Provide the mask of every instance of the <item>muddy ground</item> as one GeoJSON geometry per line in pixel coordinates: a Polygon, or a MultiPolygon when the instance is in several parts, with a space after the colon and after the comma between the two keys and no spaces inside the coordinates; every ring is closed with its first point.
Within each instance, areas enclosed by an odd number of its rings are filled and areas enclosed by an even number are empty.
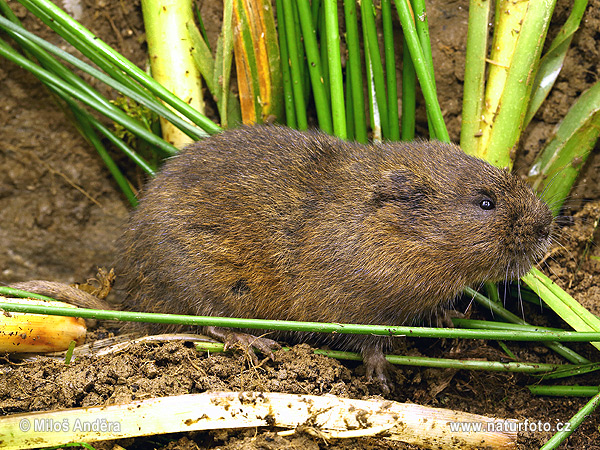
{"type": "MultiPolygon", "coordinates": [[[[0,283],[34,279],[43,279],[67,282],[82,281],[94,275],[97,267],[110,267],[114,256],[114,239],[128,213],[128,205],[92,147],[87,144],[56,103],[31,75],[4,60],[0,60],[0,163],[3,169],[0,178],[0,283]]],[[[116,356],[80,358],[69,366],[50,360],[16,366],[6,358],[0,378],[0,414],[120,402],[154,396],[201,392],[207,390],[258,390],[321,394],[328,393],[356,398],[384,395],[378,386],[366,381],[362,366],[313,355],[302,346],[289,353],[277,353],[274,361],[267,361],[257,370],[241,355],[201,355],[186,345],[173,343],[160,346],[141,345],[116,356]]],[[[538,381],[523,375],[411,368],[399,368],[394,375],[398,388],[385,398],[506,418],[539,420],[553,424],[567,420],[585,403],[586,399],[533,397],[525,387],[538,381]]],[[[598,145],[564,211],[566,227],[557,233],[557,245],[543,267],[551,276],[589,309],[600,315],[600,266],[595,223],[599,219],[598,145]]],[[[524,135],[516,168],[522,173],[576,98],[599,78],[600,0],[591,0],[554,90],[524,135]]],[[[459,136],[468,1],[427,3],[440,101],[452,139],[459,136]]],[[[377,438],[326,441],[305,435],[281,438],[269,430],[200,433],[118,442],[127,448],[411,448],[377,438]]],[[[139,2],[83,0],[80,21],[140,67],[146,64],[145,42],[139,2]]],[[[496,342],[408,341],[405,351],[415,355],[501,360],[507,357],[496,342]]],[[[574,433],[563,448],[584,449],[600,448],[599,418],[597,412],[574,433]]],[[[507,344],[522,361],[564,362],[543,346],[507,344]]],[[[219,2],[204,1],[200,6],[210,37],[214,40],[219,26],[219,2]]],[[[65,44],[26,13],[16,1],[8,1],[29,29],[60,45],[65,44]]],[[[515,303],[513,310],[531,322],[559,326],[560,320],[540,314],[539,307],[525,305],[524,314],[515,303]]],[[[518,444],[521,449],[538,449],[553,433],[523,433],[518,444]]],[[[557,7],[550,33],[554,36],[569,13],[569,1],[561,1],[557,7]]],[[[598,360],[598,352],[585,346],[572,346],[592,360],[598,360]]],[[[568,381],[585,385],[598,384],[596,375],[568,381]]],[[[475,308],[474,317],[487,317],[486,311],[475,308]]],[[[469,303],[468,298],[457,307],[464,310],[469,303]]],[[[71,7],[78,2],[57,2],[71,7]]],[[[427,129],[421,120],[420,130],[427,129]]]]}

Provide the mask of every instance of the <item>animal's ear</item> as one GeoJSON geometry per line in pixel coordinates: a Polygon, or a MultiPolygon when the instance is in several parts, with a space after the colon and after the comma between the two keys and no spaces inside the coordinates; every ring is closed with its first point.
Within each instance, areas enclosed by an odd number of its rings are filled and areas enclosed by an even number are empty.
{"type": "Polygon", "coordinates": [[[424,200],[431,196],[431,190],[422,179],[406,169],[395,169],[395,170],[384,173],[380,181],[375,184],[373,191],[373,200],[376,204],[380,205],[391,202],[402,203],[410,207],[415,208],[421,206],[424,200]]]}

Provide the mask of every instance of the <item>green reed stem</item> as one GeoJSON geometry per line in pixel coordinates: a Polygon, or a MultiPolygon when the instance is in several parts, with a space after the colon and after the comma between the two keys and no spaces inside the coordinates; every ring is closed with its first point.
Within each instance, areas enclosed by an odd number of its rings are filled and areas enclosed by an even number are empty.
{"type": "Polygon", "coordinates": [[[380,123],[383,138],[388,138],[390,134],[389,127],[389,116],[386,92],[386,86],[383,67],[379,47],[375,17],[375,9],[371,0],[363,0],[361,4],[361,15],[365,37],[365,47],[368,47],[370,66],[372,71],[374,94],[373,103],[374,101],[374,111],[377,111],[378,116],[380,123]]]}
{"type": "Polygon", "coordinates": [[[363,143],[367,143],[367,123],[365,113],[365,108],[363,86],[363,78],[360,51],[360,47],[356,5],[355,0],[344,0],[344,8],[346,28],[346,43],[348,51],[347,72],[349,81],[345,87],[350,94],[351,100],[346,102],[347,107],[353,112],[353,120],[348,124],[354,129],[354,137],[356,141],[363,143]]]}
{"type": "Polygon", "coordinates": [[[592,397],[600,392],[600,387],[596,386],[555,386],[533,385],[528,386],[528,388],[533,395],[556,396],[585,397],[592,397]]]}
{"type": "MultiPolygon", "coordinates": [[[[508,321],[514,324],[531,326],[529,323],[502,307],[499,303],[491,301],[491,300],[471,288],[465,288],[464,290],[465,294],[471,297],[486,309],[489,309],[492,315],[508,321]]],[[[552,350],[569,361],[575,364],[585,364],[591,362],[564,345],[557,342],[547,342],[545,345],[552,350]]],[[[538,330],[539,326],[534,328],[538,330]]]]}
{"type": "Polygon", "coordinates": [[[298,8],[300,23],[302,30],[303,40],[308,62],[308,66],[319,126],[324,131],[329,134],[333,133],[329,94],[325,88],[324,77],[321,65],[321,59],[317,42],[316,33],[316,28],[312,20],[312,16],[310,6],[307,0],[298,0],[296,4],[298,8]]]}
{"type": "Polygon", "coordinates": [[[563,430],[558,432],[545,444],[539,450],[549,450],[557,448],[562,443],[578,428],[581,423],[591,415],[600,405],[600,393],[598,393],[579,411],[568,421],[568,425],[563,430]]]}
{"type": "Polygon", "coordinates": [[[437,139],[446,142],[450,142],[450,140],[443,118],[437,97],[434,80],[432,78],[430,70],[427,64],[427,59],[424,55],[408,4],[408,0],[395,0],[396,6],[406,42],[415,67],[415,71],[419,80],[434,133],[437,139]]]}
{"type": "Polygon", "coordinates": [[[416,110],[416,75],[414,66],[407,44],[406,39],[403,39],[403,57],[402,80],[402,105],[401,128],[401,138],[404,142],[413,140],[415,136],[416,110]]]}
{"type": "MultiPolygon", "coordinates": [[[[425,64],[429,72],[430,78],[433,84],[433,89],[437,91],[435,84],[435,80],[433,68],[433,64],[430,38],[428,28],[428,23],[426,9],[424,0],[410,0],[413,6],[415,21],[415,26],[421,47],[425,60],[425,64]]],[[[432,126],[432,121],[429,110],[427,108],[428,124],[431,139],[437,139],[437,135],[435,134],[435,130],[432,126]]]]}
{"type": "Polygon", "coordinates": [[[293,84],[290,70],[286,26],[283,14],[283,0],[276,0],[276,9],[278,21],[277,32],[278,32],[280,53],[281,57],[282,77],[284,97],[284,104],[286,116],[286,124],[292,128],[297,128],[297,122],[295,110],[294,99],[293,84]]]}
{"type": "Polygon", "coordinates": [[[297,38],[298,34],[294,17],[293,3],[292,0],[283,0],[283,19],[285,23],[285,30],[290,68],[296,120],[298,129],[303,130],[308,128],[306,112],[306,107],[304,99],[303,74],[300,65],[299,51],[297,43],[297,38]]]}
{"type": "Polygon", "coordinates": [[[334,134],[343,139],[347,138],[345,111],[344,93],[341,63],[340,42],[337,6],[337,0],[323,0],[325,19],[326,42],[328,51],[328,58],[329,76],[334,134]]]}
{"type": "MultiPolygon", "coordinates": [[[[447,338],[485,339],[516,341],[546,342],[551,341],[578,342],[600,341],[600,332],[522,332],[487,330],[467,330],[419,327],[368,325],[329,323],[281,321],[275,320],[245,319],[222,317],[181,315],[115,311],[107,311],[82,308],[56,307],[18,304],[3,300],[0,304],[0,309],[13,312],[19,312],[110,320],[203,326],[220,326],[225,327],[316,332],[372,335],[447,338]]],[[[5,287],[0,287],[0,294],[7,295],[29,296],[27,292],[5,287]]]]}
{"type": "MultiPolygon", "coordinates": [[[[561,365],[530,363],[510,362],[480,361],[408,356],[396,355],[386,355],[386,360],[391,363],[397,365],[466,370],[482,370],[500,372],[506,372],[536,374],[555,371],[561,365]]],[[[342,360],[360,361],[363,359],[361,355],[355,352],[316,349],[312,352],[317,355],[321,355],[342,360]]],[[[220,343],[204,342],[195,342],[194,345],[197,351],[204,352],[218,353],[223,352],[224,344],[220,343]]],[[[290,347],[282,347],[282,350],[289,351],[290,347]]]]}
{"type": "Polygon", "coordinates": [[[394,45],[394,32],[392,22],[392,17],[391,0],[382,0],[381,4],[383,33],[387,88],[388,122],[389,132],[388,139],[396,141],[400,139],[400,128],[398,108],[398,99],[396,69],[396,61],[394,45]]]}

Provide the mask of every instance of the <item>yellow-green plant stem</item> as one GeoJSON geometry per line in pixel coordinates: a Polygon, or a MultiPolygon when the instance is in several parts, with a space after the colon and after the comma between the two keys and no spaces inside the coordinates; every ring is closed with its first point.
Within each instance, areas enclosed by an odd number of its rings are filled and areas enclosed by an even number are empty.
{"type": "Polygon", "coordinates": [[[534,79],[543,45],[555,2],[551,0],[533,0],[518,2],[504,0],[499,4],[498,19],[490,59],[490,68],[484,103],[481,135],[477,155],[498,167],[511,167],[515,157],[515,147],[520,136],[534,79]]]}
{"type": "Polygon", "coordinates": [[[478,142],[481,134],[481,116],[483,108],[485,81],[485,73],[488,37],[488,27],[490,6],[491,0],[471,0],[469,4],[469,17],[468,21],[463,98],[462,118],[460,144],[463,150],[468,154],[477,155],[478,142]]]}
{"type": "MultiPolygon", "coordinates": [[[[194,22],[192,4],[191,0],[142,0],[141,2],[151,67],[153,78],[178,97],[195,109],[204,113],[204,103],[202,93],[201,78],[191,53],[192,43],[187,30],[188,26],[194,22]]],[[[162,137],[177,148],[181,148],[194,141],[166,120],[161,119],[162,137]]]]}

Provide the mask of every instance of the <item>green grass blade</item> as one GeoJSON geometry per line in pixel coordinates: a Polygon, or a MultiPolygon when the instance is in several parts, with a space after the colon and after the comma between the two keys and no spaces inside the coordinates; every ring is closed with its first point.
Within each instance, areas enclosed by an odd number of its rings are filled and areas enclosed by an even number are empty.
{"type": "Polygon", "coordinates": [[[145,172],[148,176],[153,177],[155,176],[155,172],[154,168],[150,166],[151,165],[129,147],[111,131],[100,122],[92,116],[89,116],[88,119],[93,126],[99,131],[118,149],[126,155],[145,172]]]}
{"type": "Polygon", "coordinates": [[[554,85],[554,83],[562,67],[567,51],[569,48],[574,34],[577,30],[588,4],[588,0],[575,0],[569,17],[550,46],[548,50],[540,61],[539,67],[533,85],[530,101],[524,122],[523,129],[527,126],[554,85]]]}
{"type": "Polygon", "coordinates": [[[351,85],[352,87],[352,72],[347,68],[345,75],[345,85],[348,87],[345,91],[346,119],[347,139],[351,141],[356,141],[354,125],[356,121],[354,114],[354,109],[351,85]]]}
{"type": "Polygon", "coordinates": [[[325,86],[325,89],[329,96],[331,92],[330,77],[329,68],[328,49],[326,43],[326,28],[325,15],[322,9],[320,9],[315,23],[317,30],[316,30],[319,37],[320,57],[322,73],[323,73],[323,82],[325,86]]]}
{"type": "MultiPolygon", "coordinates": [[[[425,60],[425,64],[433,84],[433,89],[436,90],[434,73],[434,69],[431,49],[431,45],[428,28],[428,23],[426,9],[424,0],[410,0],[414,11],[415,25],[421,47],[425,60]]],[[[427,110],[428,122],[428,126],[431,139],[437,139],[434,128],[432,126],[432,121],[429,110],[427,110]]]]}
{"type": "MultiPolygon", "coordinates": [[[[541,272],[534,268],[521,279],[534,291],[537,293],[548,306],[567,323],[577,331],[600,331],[600,319],[588,311],[557,285],[541,272]]],[[[600,342],[591,342],[596,348],[600,349],[600,342]]]]}
{"type": "Polygon", "coordinates": [[[343,139],[347,138],[344,93],[341,63],[340,38],[338,24],[337,0],[323,0],[326,27],[326,40],[328,53],[329,81],[330,85],[333,126],[333,130],[335,135],[343,139]]]}
{"type": "Polygon", "coordinates": [[[600,133],[600,82],[596,82],[590,89],[580,96],[570,109],[543,150],[537,157],[532,166],[529,173],[529,179],[534,188],[543,195],[544,199],[548,202],[554,214],[558,214],[580,171],[594,147],[600,133]]]}
{"type": "Polygon", "coordinates": [[[196,20],[197,21],[199,30],[201,33],[203,40],[206,44],[210,52],[212,53],[212,48],[211,50],[210,45],[205,27],[200,13],[200,9],[196,3],[194,6],[194,12],[196,20]]]}
{"type": "Polygon", "coordinates": [[[192,55],[197,67],[203,78],[209,91],[216,102],[222,126],[228,128],[237,124],[241,123],[241,114],[239,101],[229,90],[233,45],[233,39],[231,25],[227,28],[225,24],[231,21],[231,14],[227,11],[232,2],[228,1],[225,5],[226,6],[221,34],[218,40],[216,60],[223,63],[216,65],[208,43],[193,23],[187,23],[188,34],[192,42],[192,55]]]}
{"type": "Polygon", "coordinates": [[[186,24],[188,34],[192,42],[192,48],[191,53],[198,70],[201,74],[207,86],[213,97],[216,97],[217,91],[214,74],[215,74],[215,61],[207,42],[205,41],[200,32],[194,24],[190,23],[186,24]]]}
{"type": "MultiPolygon", "coordinates": [[[[492,301],[488,298],[479,293],[471,288],[465,288],[464,290],[465,294],[471,297],[486,309],[490,311],[493,316],[508,321],[513,324],[524,326],[533,327],[529,323],[502,307],[500,303],[492,301]]],[[[575,364],[585,364],[590,362],[569,348],[558,342],[549,342],[544,344],[552,350],[569,361],[575,364]]],[[[490,329],[495,329],[491,324],[494,322],[490,322],[490,329]]],[[[534,330],[540,330],[540,327],[535,327],[534,330]]]]}
{"type": "Polygon", "coordinates": [[[184,120],[147,93],[141,95],[138,90],[131,89],[77,58],[22,28],[8,21],[0,16],[0,29],[4,29],[17,43],[30,52],[46,67],[70,83],[78,87],[110,108],[110,103],[94,89],[43,51],[44,50],[59,57],[68,63],[87,73],[121,93],[131,98],[157,114],[164,117],[185,132],[192,138],[197,139],[204,135],[203,130],[184,120]]]}
{"type": "Polygon", "coordinates": [[[485,73],[488,37],[488,29],[490,5],[491,1],[483,0],[471,0],[469,6],[469,13],[465,62],[462,119],[460,143],[462,148],[467,154],[476,155],[481,131],[481,118],[483,106],[485,83],[485,73]]]}
{"type": "MultiPolygon", "coordinates": [[[[373,71],[369,49],[368,45],[364,47],[364,54],[366,71],[367,87],[367,97],[369,110],[369,114],[372,132],[372,139],[375,141],[382,141],[382,130],[379,110],[375,94],[373,71]]],[[[363,25],[363,42],[367,42],[366,29],[363,25]]]]}
{"type": "Polygon", "coordinates": [[[73,113],[73,117],[80,132],[86,139],[96,150],[120,188],[134,209],[138,203],[137,198],[126,179],[123,175],[114,161],[110,156],[99,138],[92,128],[92,122],[99,122],[84,109],[80,108],[78,104],[73,100],[67,92],[58,86],[54,85],[47,85],[49,89],[65,101],[69,106],[73,113]]]}
{"type": "Polygon", "coordinates": [[[73,110],[76,114],[75,116],[80,125],[83,129],[83,133],[96,150],[113,177],[133,208],[137,207],[138,201],[127,180],[122,174],[115,162],[111,157],[99,138],[92,128],[92,126],[89,120],[83,112],[83,110],[76,105],[74,101],[67,99],[68,96],[63,98],[65,98],[73,110]]]}
{"type": "Polygon", "coordinates": [[[95,109],[131,131],[135,134],[158,148],[168,155],[172,155],[176,153],[177,149],[149,131],[137,121],[131,118],[113,105],[108,106],[82,91],[65,83],[62,79],[28,60],[13,49],[5,42],[0,40],[0,56],[3,56],[29,71],[46,84],[53,87],[55,86],[64,90],[74,97],[95,109]]]}
{"type": "MultiPolygon", "coordinates": [[[[88,49],[93,47],[96,52],[112,62],[117,67],[149,90],[203,129],[209,133],[216,133],[221,130],[217,125],[182,100],[175,96],[140,69],[106,44],[48,0],[20,0],[23,5],[35,13],[39,10],[48,15],[55,31],[65,38],[64,29],[68,30],[73,35],[77,37],[78,41],[70,43],[83,52],[88,49]],[[79,42],[83,42],[86,46],[78,46],[79,42]]],[[[86,56],[93,57],[94,53],[86,56]]]]}

